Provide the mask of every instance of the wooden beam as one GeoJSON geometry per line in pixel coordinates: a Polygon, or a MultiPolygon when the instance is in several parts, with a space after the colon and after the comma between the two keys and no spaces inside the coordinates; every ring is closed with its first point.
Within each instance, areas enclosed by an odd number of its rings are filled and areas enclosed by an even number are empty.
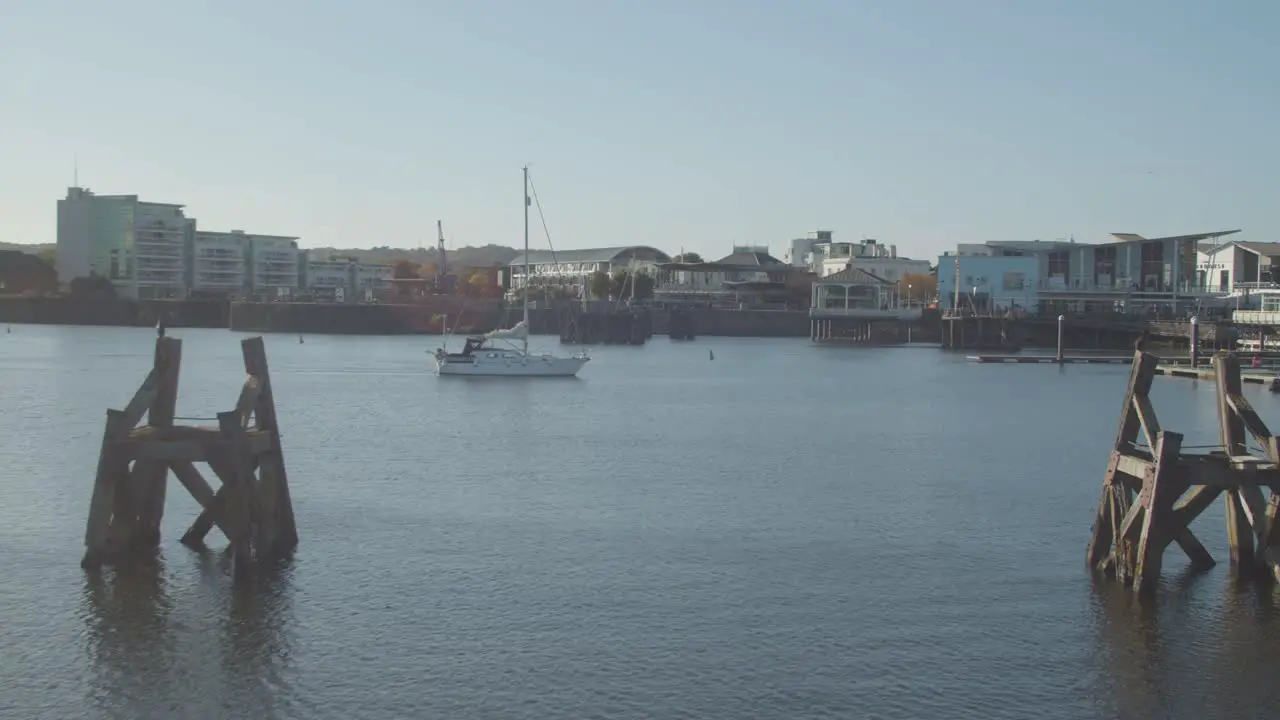
{"type": "Polygon", "coordinates": [[[100,566],[114,550],[111,546],[110,529],[117,486],[127,467],[127,460],[122,459],[115,447],[118,440],[127,434],[133,426],[125,412],[109,409],[106,413],[106,421],[84,538],[86,552],[82,560],[82,567],[100,566]]]}
{"type": "Polygon", "coordinates": [[[1114,451],[1117,456],[1116,462],[1118,471],[1134,478],[1143,478],[1154,466],[1154,462],[1120,451],[1114,451]]]}
{"type": "Polygon", "coordinates": [[[201,544],[209,529],[216,524],[222,533],[230,538],[229,532],[221,524],[221,503],[217,501],[217,495],[192,462],[183,460],[173,460],[169,464],[177,478],[208,515],[208,526],[201,533],[193,533],[195,526],[183,537],[184,544],[201,544]]]}
{"type": "Polygon", "coordinates": [[[1184,495],[1174,507],[1171,517],[1171,523],[1180,526],[1188,526],[1206,509],[1213,503],[1222,492],[1224,487],[1216,485],[1200,485],[1192,488],[1190,492],[1184,495]]]}
{"type": "Polygon", "coordinates": [[[282,554],[291,551],[297,544],[297,532],[274,402],[273,391],[264,345],[261,336],[242,340],[242,350],[246,373],[259,379],[261,385],[257,403],[254,410],[256,429],[268,434],[270,450],[264,452],[258,462],[264,467],[263,476],[272,485],[273,511],[276,516],[275,539],[271,553],[282,554]]]}
{"type": "Polygon", "coordinates": [[[253,565],[253,545],[252,506],[256,489],[251,464],[252,458],[239,415],[234,411],[218,413],[218,422],[228,447],[227,453],[233,471],[230,477],[224,477],[223,480],[228,489],[228,496],[224,506],[226,527],[230,532],[230,540],[234,555],[235,572],[238,576],[247,573],[253,565]]]}
{"type": "Polygon", "coordinates": [[[1138,539],[1144,520],[1147,508],[1144,500],[1140,497],[1139,501],[1132,504],[1129,509],[1121,524],[1120,534],[1120,538],[1127,540],[1133,541],[1138,539]]]}
{"type": "Polygon", "coordinates": [[[1171,532],[1172,540],[1176,542],[1188,557],[1193,567],[1197,569],[1206,569],[1217,564],[1211,555],[1198,540],[1189,528],[1184,525],[1173,528],[1171,532]]]}
{"type": "Polygon", "coordinates": [[[136,511],[138,524],[136,542],[139,546],[156,547],[160,539],[160,529],[166,497],[167,467],[159,461],[142,459],[135,462],[132,477],[132,490],[135,494],[136,511]]]}
{"type": "Polygon", "coordinates": [[[160,427],[169,427],[173,426],[176,407],[181,359],[182,341],[176,338],[163,337],[157,338],[153,369],[161,374],[161,381],[156,395],[148,410],[148,425],[160,427]]]}
{"type": "Polygon", "coordinates": [[[1147,395],[1135,395],[1133,399],[1133,405],[1139,419],[1146,440],[1149,447],[1154,448],[1158,436],[1160,432],[1160,426],[1150,399],[1147,395]]]}
{"type": "Polygon", "coordinates": [[[1228,353],[1220,353],[1213,358],[1217,391],[1221,443],[1227,455],[1238,456],[1247,454],[1247,450],[1244,423],[1229,402],[1229,396],[1242,394],[1239,363],[1235,356],[1228,353]]]}
{"type": "Polygon", "coordinates": [[[1138,543],[1134,581],[1135,590],[1140,592],[1153,588],[1159,576],[1165,544],[1163,538],[1169,535],[1168,521],[1175,502],[1184,490],[1177,482],[1175,465],[1180,452],[1183,437],[1180,433],[1161,431],[1154,447],[1157,465],[1149,475],[1144,490],[1148,496],[1147,509],[1143,517],[1141,535],[1138,543]]]}
{"type": "Polygon", "coordinates": [[[1086,562],[1089,567],[1098,570],[1103,570],[1102,564],[1112,551],[1115,540],[1112,530],[1111,512],[1113,507],[1111,500],[1111,494],[1120,454],[1113,450],[1110,456],[1107,469],[1104,475],[1104,481],[1101,496],[1096,511],[1089,545],[1087,549],[1086,562]]]}
{"type": "MultiPolygon", "coordinates": [[[[1239,418],[1249,432],[1265,450],[1270,443],[1272,436],[1267,427],[1252,407],[1248,400],[1238,393],[1234,393],[1227,396],[1227,403],[1239,418]]],[[[1272,462],[1277,461],[1273,457],[1272,462]]]]}
{"type": "Polygon", "coordinates": [[[123,411],[124,415],[131,422],[130,427],[136,426],[142,419],[158,395],[163,375],[158,368],[153,367],[123,411]]]}
{"type": "Polygon", "coordinates": [[[1254,557],[1252,528],[1246,513],[1243,502],[1236,489],[1229,489],[1225,491],[1227,508],[1226,508],[1228,540],[1232,565],[1238,572],[1252,565],[1254,557]]]}
{"type": "Polygon", "coordinates": [[[1130,378],[1122,406],[1121,421],[1117,432],[1114,450],[1123,450],[1137,441],[1141,423],[1134,408],[1134,397],[1148,396],[1159,361],[1159,357],[1140,351],[1135,352],[1130,378]]]}

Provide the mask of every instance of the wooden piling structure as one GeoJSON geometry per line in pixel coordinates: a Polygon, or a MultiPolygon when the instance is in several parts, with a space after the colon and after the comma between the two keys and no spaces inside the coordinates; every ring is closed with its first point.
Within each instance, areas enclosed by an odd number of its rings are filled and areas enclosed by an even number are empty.
{"type": "Polygon", "coordinates": [[[174,425],[181,352],[181,340],[162,336],[157,339],[153,367],[124,411],[109,410],[86,529],[84,567],[120,562],[139,551],[157,546],[164,507],[166,482],[170,470],[203,509],[181,542],[198,548],[215,524],[230,541],[237,573],[249,569],[254,562],[288,554],[298,542],[265,351],[261,336],[242,340],[246,380],[233,410],[217,414],[218,427],[174,425]],[[216,493],[195,466],[203,461],[222,482],[216,493]],[[145,413],[148,422],[139,426],[145,413]]]}
{"type": "Polygon", "coordinates": [[[1138,592],[1152,588],[1158,578],[1164,550],[1173,542],[1183,549],[1195,567],[1211,567],[1215,562],[1188,527],[1220,495],[1225,496],[1232,567],[1243,576],[1260,571],[1280,582],[1280,445],[1243,396],[1239,362],[1233,354],[1220,354],[1214,358],[1222,448],[1208,453],[1183,453],[1182,434],[1162,429],[1148,395],[1160,359],[1137,350],[1123,404],[1119,428],[1109,460],[1087,554],[1089,567],[1132,585],[1138,592]],[[1249,451],[1246,432],[1261,446],[1261,455],[1249,451]],[[1264,488],[1269,490],[1269,499],[1264,499],[1264,488]]]}

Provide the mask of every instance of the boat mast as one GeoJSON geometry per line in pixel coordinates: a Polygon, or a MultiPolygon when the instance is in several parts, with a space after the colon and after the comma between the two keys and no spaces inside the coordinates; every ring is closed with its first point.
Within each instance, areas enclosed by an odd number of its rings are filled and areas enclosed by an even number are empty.
{"type": "Polygon", "coordinates": [[[524,273],[523,304],[523,321],[525,326],[522,336],[522,345],[524,354],[528,355],[529,309],[529,300],[528,295],[530,288],[530,264],[528,255],[529,251],[529,207],[531,202],[528,190],[529,183],[528,178],[528,169],[527,165],[523,167],[524,190],[524,273]]]}

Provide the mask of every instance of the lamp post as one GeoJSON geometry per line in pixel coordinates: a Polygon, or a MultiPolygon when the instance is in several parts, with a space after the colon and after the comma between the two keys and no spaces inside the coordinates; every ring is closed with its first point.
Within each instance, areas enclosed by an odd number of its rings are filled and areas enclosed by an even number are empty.
{"type": "Polygon", "coordinates": [[[912,291],[913,284],[908,284],[908,288],[907,307],[910,308],[912,301],[913,296],[912,291]]]}

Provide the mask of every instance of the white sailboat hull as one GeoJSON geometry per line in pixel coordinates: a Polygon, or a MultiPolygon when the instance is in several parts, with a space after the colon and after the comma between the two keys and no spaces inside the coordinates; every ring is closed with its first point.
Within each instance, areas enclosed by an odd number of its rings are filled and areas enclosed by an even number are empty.
{"type": "Polygon", "coordinates": [[[437,359],[437,372],[439,376],[534,377],[574,377],[590,359],[582,356],[572,357],[560,357],[548,355],[535,355],[501,354],[497,357],[489,357],[488,353],[482,351],[470,360],[462,360],[451,358],[437,359]]]}

